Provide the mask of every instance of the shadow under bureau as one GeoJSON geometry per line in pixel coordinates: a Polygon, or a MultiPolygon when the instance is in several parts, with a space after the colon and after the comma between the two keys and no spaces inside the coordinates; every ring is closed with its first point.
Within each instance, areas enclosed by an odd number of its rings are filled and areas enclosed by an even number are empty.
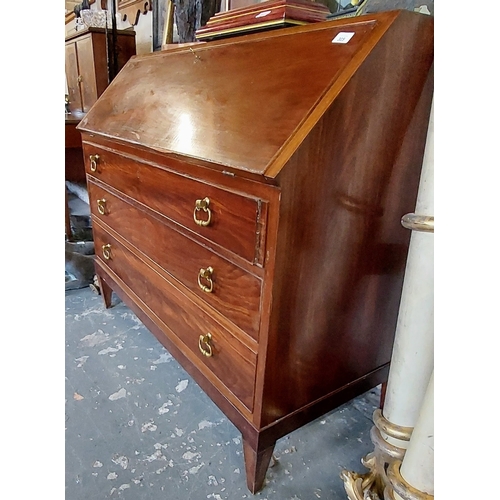
{"type": "Polygon", "coordinates": [[[131,58],[78,126],[82,135],[96,252],[96,271],[107,308],[114,290],[197,382],[242,433],[248,487],[253,493],[261,489],[276,440],[387,379],[410,236],[400,223],[401,215],[414,211],[433,91],[433,18],[406,11],[395,11],[238,37],[131,58]]]}

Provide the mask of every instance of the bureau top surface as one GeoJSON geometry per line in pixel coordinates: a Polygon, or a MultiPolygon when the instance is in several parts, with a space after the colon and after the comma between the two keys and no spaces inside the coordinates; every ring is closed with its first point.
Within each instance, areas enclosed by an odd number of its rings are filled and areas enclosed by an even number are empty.
{"type": "MultiPolygon", "coordinates": [[[[403,11],[394,11],[351,19],[322,22],[303,27],[278,30],[133,57],[116,77],[78,126],[79,130],[146,147],[162,153],[178,155],[271,177],[275,176],[297,148],[393,22],[400,17],[403,11]]],[[[403,18],[414,15],[406,10],[403,18]]]]}

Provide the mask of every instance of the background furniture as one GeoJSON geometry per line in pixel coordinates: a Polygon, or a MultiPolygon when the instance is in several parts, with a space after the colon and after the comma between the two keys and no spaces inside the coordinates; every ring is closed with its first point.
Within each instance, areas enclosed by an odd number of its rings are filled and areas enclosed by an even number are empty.
{"type": "MultiPolygon", "coordinates": [[[[65,67],[70,113],[65,115],[65,180],[85,185],[86,181],[80,132],[75,129],[82,118],[109,84],[110,78],[108,74],[108,48],[111,42],[110,32],[106,42],[106,30],[99,28],[90,28],[66,37],[65,44],[66,55],[65,67]]],[[[135,54],[135,32],[131,30],[122,30],[117,33],[117,49],[119,69],[135,54]]],[[[73,239],[67,195],[66,190],[65,217],[65,231],[68,241],[73,239]]]]}
{"type": "MultiPolygon", "coordinates": [[[[68,181],[85,184],[86,183],[85,170],[83,156],[81,136],[80,132],[75,129],[84,114],[76,111],[65,115],[65,180],[68,181]]],[[[65,229],[67,240],[73,240],[73,233],[71,225],[69,205],[68,204],[68,194],[66,188],[65,199],[65,229]]]]}
{"type": "MultiPolygon", "coordinates": [[[[108,75],[108,62],[110,58],[108,52],[112,42],[111,29],[106,36],[106,30],[102,28],[89,28],[66,37],[65,46],[66,53],[65,66],[69,97],[69,110],[80,112],[87,112],[108,85],[111,79],[108,75]]],[[[116,37],[116,48],[118,59],[118,70],[120,70],[131,57],[136,54],[135,39],[135,31],[131,30],[118,30],[116,37]]]]}
{"type": "Polygon", "coordinates": [[[96,251],[96,270],[106,306],[110,306],[113,289],[177,359],[242,433],[248,487],[253,493],[261,488],[276,439],[387,380],[410,236],[399,220],[415,206],[433,90],[433,18],[403,10],[231,38],[133,58],[78,125],[82,135],[96,251]]]}

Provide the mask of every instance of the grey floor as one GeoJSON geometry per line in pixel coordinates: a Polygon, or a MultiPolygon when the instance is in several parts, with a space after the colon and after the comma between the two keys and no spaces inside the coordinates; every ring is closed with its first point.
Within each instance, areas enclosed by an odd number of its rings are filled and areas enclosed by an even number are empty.
{"type": "MultiPolygon", "coordinates": [[[[106,310],[100,297],[87,288],[66,291],[66,500],[121,498],[129,500],[165,499],[170,500],[235,500],[253,498],[246,487],[241,438],[239,432],[129,309],[113,294],[113,308],[106,310]]],[[[369,436],[372,415],[379,402],[380,389],[375,389],[279,440],[275,449],[276,462],[268,470],[264,489],[254,497],[259,500],[347,499],[339,474],[342,469],[366,472],[359,460],[373,449],[369,436]]]]}

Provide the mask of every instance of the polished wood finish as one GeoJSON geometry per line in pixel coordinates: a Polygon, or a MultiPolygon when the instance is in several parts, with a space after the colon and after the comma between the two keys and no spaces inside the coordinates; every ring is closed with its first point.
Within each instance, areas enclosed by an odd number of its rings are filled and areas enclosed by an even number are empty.
{"type": "MultiPolygon", "coordinates": [[[[189,238],[184,236],[167,225],[163,219],[158,217],[155,212],[136,204],[135,200],[123,196],[119,197],[89,180],[90,203],[94,211],[97,206],[97,200],[105,200],[105,215],[98,214],[100,219],[120,234],[126,234],[128,242],[141,252],[149,257],[161,267],[168,270],[170,275],[257,340],[260,312],[261,280],[189,238]],[[202,290],[198,283],[207,284],[205,279],[198,280],[199,271],[209,267],[213,269],[213,290],[210,294],[202,290]],[[155,235],[154,239],[143,238],[145,233],[155,235]]],[[[193,212],[191,205],[185,209],[188,214],[193,212]]]]}
{"type": "Polygon", "coordinates": [[[96,241],[96,272],[109,291],[114,290],[183,366],[242,433],[248,486],[252,493],[261,489],[275,440],[387,380],[410,235],[400,224],[401,215],[414,211],[433,91],[433,18],[406,11],[395,11],[228,39],[137,57],[131,60],[80,123],[96,241]],[[194,203],[209,195],[214,226],[200,227],[193,218],[194,203]],[[196,272],[213,266],[213,292],[201,291],[196,272]],[[339,32],[355,34],[347,44],[331,43],[339,32]],[[105,198],[105,209],[100,214],[97,201],[105,198]],[[211,357],[202,353],[213,345],[211,357]]]}
{"type": "MultiPolygon", "coordinates": [[[[109,84],[108,67],[107,63],[108,59],[107,46],[112,41],[106,39],[106,31],[102,28],[89,28],[67,36],[65,40],[65,49],[66,53],[65,64],[66,75],[69,97],[69,107],[72,112],[87,112],[109,84]]],[[[134,30],[118,30],[117,35],[118,70],[120,70],[130,58],[136,54],[135,35],[134,30]]]]}
{"type": "Polygon", "coordinates": [[[102,96],[99,105],[99,119],[82,122],[82,129],[141,145],[168,154],[174,153],[186,158],[207,160],[217,167],[239,175],[245,171],[274,178],[302,139],[310,130],[332,97],[323,95],[328,88],[339,91],[342,80],[350,77],[355,67],[353,56],[374,47],[377,37],[372,32],[375,27],[382,29],[374,20],[356,25],[356,35],[349,44],[332,44],[331,40],[343,27],[313,31],[305,30],[298,36],[288,36],[293,28],[287,29],[282,37],[280,31],[225,40],[133,58],[127,66],[127,71],[119,74],[113,82],[113,91],[102,96]],[[238,85],[233,84],[227,75],[238,75],[238,85]],[[249,37],[259,37],[258,51],[249,37]],[[232,41],[231,52],[225,50],[232,41]],[[300,82],[300,93],[296,87],[300,82]]]}
{"type": "MultiPolygon", "coordinates": [[[[265,223],[265,209],[262,200],[246,195],[237,194],[184,176],[137,161],[137,156],[126,157],[115,153],[108,149],[96,146],[94,152],[99,155],[98,174],[100,180],[108,185],[150,207],[155,211],[165,215],[170,221],[179,224],[201,236],[231,250],[250,262],[262,264],[263,243],[262,238],[262,227],[265,223]],[[206,227],[193,224],[193,219],[196,199],[211,199],[210,208],[212,213],[210,225],[206,227]],[[171,187],[167,192],[164,188],[165,184],[171,187]]],[[[197,218],[202,219],[207,217],[201,211],[197,218]]]]}
{"type": "Polygon", "coordinates": [[[207,376],[214,377],[214,382],[223,393],[237,405],[243,404],[251,410],[253,403],[254,381],[256,365],[256,354],[249,349],[233,335],[227,331],[194,303],[190,301],[173,286],[164,273],[145,257],[141,260],[127,247],[127,243],[111,230],[103,225],[96,219],[94,229],[94,240],[97,256],[103,258],[103,246],[110,245],[110,258],[105,260],[109,268],[136,296],[135,300],[141,304],[142,308],[151,310],[150,314],[154,314],[157,321],[162,323],[163,329],[174,340],[193,363],[198,363],[207,376]],[[206,359],[199,348],[199,337],[209,333],[213,336],[210,344],[213,350],[213,355],[206,359]],[[229,395],[228,390],[236,396],[229,395]]]}

